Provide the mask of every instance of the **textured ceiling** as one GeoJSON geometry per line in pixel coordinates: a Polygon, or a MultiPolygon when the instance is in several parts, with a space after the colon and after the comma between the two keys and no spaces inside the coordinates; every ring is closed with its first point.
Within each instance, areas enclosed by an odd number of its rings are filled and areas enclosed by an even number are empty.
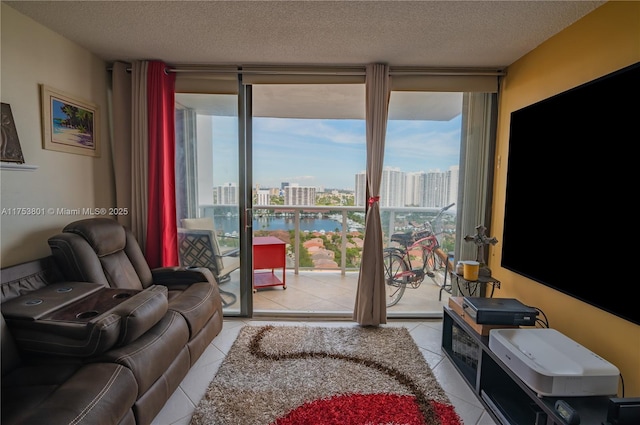
{"type": "Polygon", "coordinates": [[[375,62],[387,63],[393,66],[457,67],[505,67],[544,41],[603,3],[599,1],[308,1],[5,1],[8,5],[54,31],[83,46],[106,61],[144,59],[162,60],[172,65],[187,64],[312,64],[357,65],[375,62]]]}
{"type": "MultiPolygon", "coordinates": [[[[155,59],[174,65],[224,64],[237,65],[283,64],[292,65],[362,65],[375,62],[398,66],[449,68],[459,67],[500,69],[509,65],[544,41],[604,3],[599,1],[435,1],[230,1],[4,1],[10,6],[45,26],[93,52],[107,62],[155,59]]],[[[303,91],[292,85],[254,87],[254,116],[364,119],[364,95],[362,87],[306,87],[303,91]],[[327,96],[339,96],[340,102],[327,101],[327,96]]],[[[456,93],[432,93],[410,96],[397,92],[390,107],[390,119],[415,119],[448,120],[460,113],[460,96],[456,93]]],[[[190,95],[179,99],[202,113],[221,114],[220,107],[235,109],[232,105],[221,105],[224,99],[190,95]]]]}

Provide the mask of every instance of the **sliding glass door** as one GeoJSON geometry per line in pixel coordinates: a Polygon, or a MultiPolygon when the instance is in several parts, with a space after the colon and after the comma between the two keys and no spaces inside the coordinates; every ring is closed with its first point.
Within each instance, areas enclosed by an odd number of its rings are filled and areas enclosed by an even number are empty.
{"type": "MultiPolygon", "coordinates": [[[[470,92],[416,90],[408,92],[407,88],[391,92],[381,195],[381,206],[385,247],[400,248],[407,268],[413,272],[400,299],[390,294],[394,303],[387,308],[388,316],[406,315],[423,316],[439,315],[451,295],[482,295],[480,285],[469,287],[460,284],[451,273],[458,260],[475,260],[477,256],[477,245],[466,242],[466,236],[475,234],[476,225],[487,225],[490,220],[489,210],[491,190],[495,120],[495,93],[481,91],[491,89],[491,84],[484,84],[470,92]],[[413,235],[416,242],[408,248],[401,245],[396,234],[413,235]]],[[[479,259],[482,264],[487,259],[479,259]]]]}
{"type": "Polygon", "coordinates": [[[220,281],[225,315],[282,314],[324,314],[350,317],[353,309],[363,235],[364,207],[355,205],[356,176],[365,169],[364,84],[242,84],[240,94],[176,93],[177,136],[176,167],[177,182],[179,246],[182,265],[208,267],[220,281]],[[253,258],[255,240],[264,243],[266,237],[284,246],[283,261],[278,260],[276,269],[268,267],[275,259],[262,248],[255,251],[258,258],[253,258]]]}
{"type": "MultiPolygon", "coordinates": [[[[366,165],[366,144],[364,112],[365,92],[364,84],[252,84],[252,120],[253,232],[254,240],[273,237],[286,245],[286,290],[281,286],[260,286],[255,279],[263,276],[263,271],[256,270],[254,280],[256,287],[253,298],[254,311],[258,314],[339,316],[350,319],[354,308],[361,249],[364,236],[364,207],[355,205],[356,179],[366,165]]],[[[259,250],[254,250],[254,265],[263,259],[259,250]]]]}
{"type": "Polygon", "coordinates": [[[219,283],[225,315],[235,315],[246,314],[247,306],[243,307],[242,295],[248,292],[241,287],[243,259],[241,248],[241,232],[240,173],[238,96],[234,94],[206,94],[176,93],[176,166],[177,210],[180,261],[182,266],[196,266],[209,268],[219,283]]]}

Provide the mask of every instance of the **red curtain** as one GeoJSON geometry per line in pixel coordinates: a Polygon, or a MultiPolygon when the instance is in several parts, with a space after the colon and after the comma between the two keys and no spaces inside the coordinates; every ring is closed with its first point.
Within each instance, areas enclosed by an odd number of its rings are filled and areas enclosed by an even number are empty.
{"type": "Polygon", "coordinates": [[[175,74],[165,72],[166,66],[163,62],[151,61],[148,66],[148,81],[147,90],[149,127],[148,132],[149,175],[148,182],[149,188],[148,217],[146,247],[146,256],[150,268],[174,266],[178,265],[175,185],[175,74]]]}

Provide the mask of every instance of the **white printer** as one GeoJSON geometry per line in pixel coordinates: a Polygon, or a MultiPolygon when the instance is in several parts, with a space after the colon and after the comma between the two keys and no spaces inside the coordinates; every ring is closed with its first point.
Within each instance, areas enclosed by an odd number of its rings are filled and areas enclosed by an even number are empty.
{"type": "Polygon", "coordinates": [[[612,364],[556,330],[547,328],[536,328],[534,329],[492,329],[489,333],[489,348],[528,386],[540,396],[551,396],[555,397],[570,396],[617,395],[620,370],[612,364]]]}

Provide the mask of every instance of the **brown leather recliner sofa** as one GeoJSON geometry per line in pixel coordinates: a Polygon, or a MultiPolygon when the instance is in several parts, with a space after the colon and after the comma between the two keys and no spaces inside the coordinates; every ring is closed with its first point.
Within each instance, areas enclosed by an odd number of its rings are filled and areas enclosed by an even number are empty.
{"type": "Polygon", "coordinates": [[[112,219],[92,218],[71,223],[59,234],[48,240],[53,256],[2,270],[2,424],[150,424],[198,358],[222,328],[222,303],[215,280],[209,270],[203,268],[189,269],[179,267],[150,269],[135,239],[128,230],[112,219]]]}

